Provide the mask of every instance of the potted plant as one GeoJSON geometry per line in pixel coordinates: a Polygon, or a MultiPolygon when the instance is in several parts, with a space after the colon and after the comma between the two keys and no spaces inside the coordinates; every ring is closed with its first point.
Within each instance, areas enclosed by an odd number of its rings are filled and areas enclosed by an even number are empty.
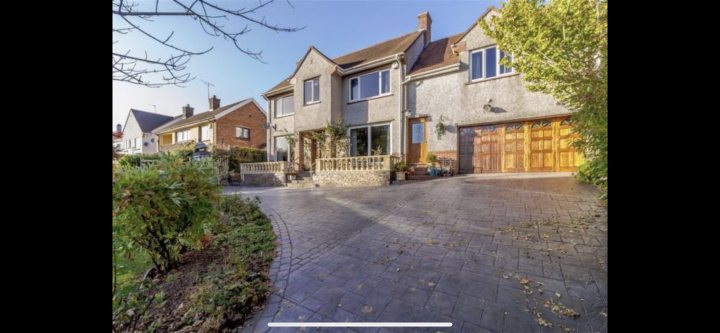
{"type": "Polygon", "coordinates": [[[436,155],[432,153],[428,153],[426,158],[427,162],[430,166],[437,166],[438,160],[436,155]]]}
{"type": "Polygon", "coordinates": [[[396,163],[394,167],[395,168],[396,176],[396,180],[401,181],[406,179],[405,175],[408,168],[404,161],[399,161],[401,162],[396,163]]]}

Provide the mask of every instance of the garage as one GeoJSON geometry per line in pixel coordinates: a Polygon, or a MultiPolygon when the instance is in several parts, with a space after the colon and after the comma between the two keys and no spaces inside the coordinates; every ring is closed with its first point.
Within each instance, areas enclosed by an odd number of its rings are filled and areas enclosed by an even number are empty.
{"type": "Polygon", "coordinates": [[[571,143],[576,138],[568,117],[536,120],[461,127],[459,138],[459,173],[535,172],[576,171],[577,166],[582,163],[582,156],[573,148],[571,143]]]}

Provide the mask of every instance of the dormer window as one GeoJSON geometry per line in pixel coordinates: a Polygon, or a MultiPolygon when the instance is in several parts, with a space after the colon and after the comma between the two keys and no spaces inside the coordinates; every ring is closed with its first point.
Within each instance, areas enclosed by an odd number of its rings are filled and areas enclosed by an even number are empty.
{"type": "Polygon", "coordinates": [[[470,76],[471,81],[476,81],[509,74],[513,73],[513,68],[506,66],[500,64],[500,60],[506,57],[511,60],[513,60],[511,56],[500,50],[495,46],[488,47],[470,52],[470,76]]]}
{"type": "Polygon", "coordinates": [[[372,98],[373,97],[387,95],[390,93],[390,70],[385,70],[366,74],[356,77],[350,79],[350,101],[355,101],[372,98]]]}
{"type": "Polygon", "coordinates": [[[319,77],[313,79],[304,81],[304,105],[316,103],[320,101],[320,96],[319,77]]]}

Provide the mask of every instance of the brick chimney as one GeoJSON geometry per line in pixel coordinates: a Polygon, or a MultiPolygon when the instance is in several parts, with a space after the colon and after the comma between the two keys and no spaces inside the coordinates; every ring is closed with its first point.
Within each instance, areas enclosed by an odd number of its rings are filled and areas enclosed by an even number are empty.
{"type": "Polygon", "coordinates": [[[116,127],[116,131],[117,133],[121,133],[122,131],[122,126],[121,124],[117,124],[116,127]]]}
{"type": "Polygon", "coordinates": [[[182,114],[184,119],[186,119],[193,116],[194,108],[190,107],[190,106],[188,103],[187,105],[182,107],[182,114]]]}
{"type": "Polygon", "coordinates": [[[430,16],[429,12],[426,11],[421,13],[418,16],[418,31],[425,31],[424,37],[424,41],[425,45],[428,45],[431,41],[431,28],[432,20],[430,16]]]}
{"type": "Polygon", "coordinates": [[[214,95],[210,98],[209,99],[209,108],[211,111],[216,109],[220,107],[220,99],[219,99],[214,95]]]}

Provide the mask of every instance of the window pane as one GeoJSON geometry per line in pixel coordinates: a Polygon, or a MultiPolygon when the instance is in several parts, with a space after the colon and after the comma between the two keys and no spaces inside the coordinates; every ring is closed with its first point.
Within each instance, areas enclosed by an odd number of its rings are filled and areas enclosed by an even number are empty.
{"type": "Polygon", "coordinates": [[[351,156],[368,156],[368,146],[367,148],[368,140],[368,130],[365,126],[362,128],[350,129],[351,149],[351,156]]]}
{"type": "Polygon", "coordinates": [[[275,114],[277,116],[275,117],[284,115],[283,106],[283,99],[276,99],[275,102],[275,114]]]}
{"type": "Polygon", "coordinates": [[[419,143],[423,143],[424,141],[424,124],[422,123],[415,123],[413,124],[412,125],[412,143],[414,144],[419,143]]]}
{"type": "Polygon", "coordinates": [[[294,112],[294,96],[288,96],[284,98],[283,99],[283,114],[286,115],[293,114],[294,112]]]}
{"type": "Polygon", "coordinates": [[[359,90],[358,79],[353,79],[351,80],[350,81],[350,94],[351,92],[350,100],[355,100],[359,98],[359,90]]]}
{"type": "Polygon", "coordinates": [[[471,66],[472,74],[471,79],[475,80],[476,79],[482,78],[482,51],[474,53],[471,56],[471,66]]]}
{"type": "Polygon", "coordinates": [[[382,126],[375,126],[371,128],[371,143],[373,147],[372,152],[373,155],[388,155],[390,150],[389,143],[389,133],[390,129],[389,125],[384,125],[382,126]]]}
{"type": "Polygon", "coordinates": [[[313,101],[318,101],[320,100],[319,96],[320,90],[319,83],[319,79],[315,79],[314,81],[313,79],[313,101]]]}
{"type": "Polygon", "coordinates": [[[305,81],[304,86],[304,103],[306,104],[312,101],[312,81],[305,81]]]}
{"type": "Polygon", "coordinates": [[[275,139],[276,157],[276,161],[286,161],[290,160],[288,155],[289,149],[287,139],[287,137],[278,137],[275,139]]]}
{"type": "Polygon", "coordinates": [[[497,56],[495,47],[493,47],[486,49],[485,73],[486,73],[485,77],[490,78],[496,76],[496,69],[497,61],[496,56],[497,56]]]}
{"type": "Polygon", "coordinates": [[[364,75],[360,77],[360,90],[361,88],[360,97],[363,98],[367,98],[379,95],[379,73],[372,73],[370,74],[364,75]]]}
{"type": "Polygon", "coordinates": [[[242,129],[240,127],[236,127],[236,131],[235,135],[236,137],[240,137],[242,133],[242,129]]]}
{"type": "Polygon", "coordinates": [[[382,93],[389,93],[390,89],[390,78],[389,71],[383,71],[382,73],[381,71],[382,81],[382,93]]]}
{"type": "MultiPolygon", "coordinates": [[[[510,73],[512,72],[512,68],[504,65],[500,65],[499,68],[499,73],[502,74],[510,73]]],[[[507,57],[509,61],[512,61],[512,57],[510,55],[506,55],[504,51],[499,51],[500,55],[500,60],[501,60],[507,57]]]]}

